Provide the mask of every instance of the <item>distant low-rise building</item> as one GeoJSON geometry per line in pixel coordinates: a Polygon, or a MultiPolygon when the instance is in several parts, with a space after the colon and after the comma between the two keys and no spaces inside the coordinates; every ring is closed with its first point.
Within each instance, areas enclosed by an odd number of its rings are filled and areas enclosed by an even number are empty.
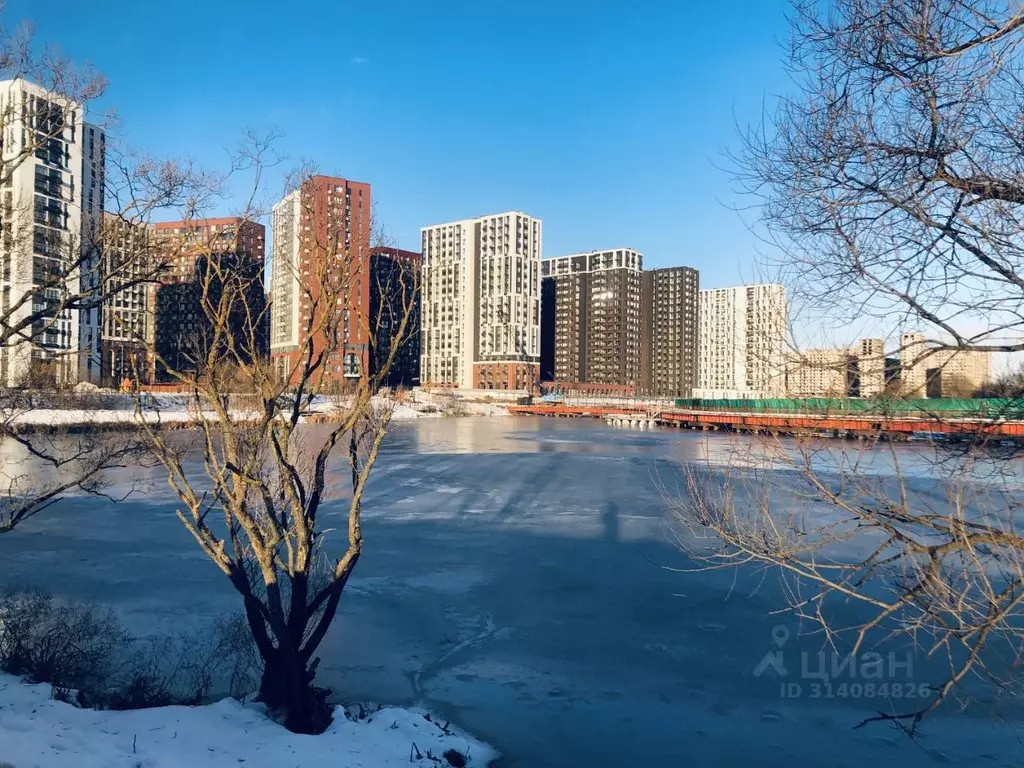
{"type": "Polygon", "coordinates": [[[810,349],[798,354],[792,355],[787,367],[787,393],[789,397],[806,398],[843,398],[850,395],[857,373],[857,359],[854,353],[844,348],[827,348],[823,349],[810,349]]]}
{"type": "Polygon", "coordinates": [[[986,351],[935,348],[928,344],[923,334],[919,332],[908,332],[901,335],[899,356],[900,360],[900,393],[908,397],[969,397],[991,379],[991,354],[986,351]]]}
{"type": "Polygon", "coordinates": [[[884,392],[886,385],[886,370],[885,341],[879,338],[863,338],[849,347],[811,349],[791,352],[788,356],[786,378],[787,396],[806,398],[878,397],[884,392]]]}

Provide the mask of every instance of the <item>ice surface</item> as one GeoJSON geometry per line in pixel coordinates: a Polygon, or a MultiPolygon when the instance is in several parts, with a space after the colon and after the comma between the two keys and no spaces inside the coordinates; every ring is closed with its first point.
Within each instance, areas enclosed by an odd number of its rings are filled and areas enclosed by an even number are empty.
{"type": "MultiPolygon", "coordinates": [[[[1021,714],[1012,702],[977,700],[964,714],[951,707],[926,722],[918,744],[883,726],[852,730],[861,719],[893,704],[877,698],[782,699],[777,678],[752,672],[773,645],[773,628],[782,623],[793,631],[785,653],[818,652],[822,642],[788,617],[771,614],[784,605],[772,578],[757,574],[695,574],[666,570],[689,564],[673,545],[663,492],[673,493],[681,484],[676,462],[711,459],[719,463],[740,446],[727,435],[614,429],[592,420],[501,419],[425,419],[393,426],[365,500],[365,551],[321,655],[320,676],[342,702],[372,700],[433,710],[502,751],[503,766],[850,766],[1018,765],[1021,714]]],[[[37,584],[63,596],[95,599],[117,605],[137,631],[157,631],[199,625],[238,609],[238,601],[221,573],[206,561],[177,521],[165,479],[156,474],[151,492],[124,504],[71,499],[0,540],[0,584],[37,584]]],[[[340,490],[323,516],[334,552],[343,544],[344,495],[340,490]]],[[[922,492],[932,491],[931,466],[916,446],[899,447],[903,466],[913,466],[922,492]]],[[[922,664],[914,679],[933,680],[934,670],[922,664]]],[[[886,459],[873,461],[873,472],[885,476],[886,459]]],[[[840,620],[855,618],[850,607],[838,606],[840,620]]]]}

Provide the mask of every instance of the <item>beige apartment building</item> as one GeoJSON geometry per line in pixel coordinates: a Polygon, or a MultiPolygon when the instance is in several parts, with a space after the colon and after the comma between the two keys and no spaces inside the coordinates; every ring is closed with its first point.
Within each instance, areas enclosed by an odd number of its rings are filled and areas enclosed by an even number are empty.
{"type": "Polygon", "coordinates": [[[425,385],[507,390],[532,388],[540,379],[540,353],[542,220],[514,211],[426,227],[421,230],[422,252],[421,301],[421,383],[425,385]]]}
{"type": "Polygon", "coordinates": [[[908,397],[968,397],[991,378],[991,353],[972,350],[937,350],[929,353],[929,345],[921,332],[908,332],[901,335],[899,349],[901,394],[908,397]]]}
{"type": "Polygon", "coordinates": [[[864,338],[857,341],[852,350],[857,370],[858,390],[859,396],[863,398],[879,397],[885,390],[886,383],[885,372],[886,367],[885,342],[883,338],[864,338]]]}
{"type": "Polygon", "coordinates": [[[826,397],[833,398],[848,397],[851,387],[851,380],[856,371],[857,358],[850,350],[842,348],[825,348],[823,349],[809,349],[802,353],[792,355],[787,368],[787,393],[790,397],[807,398],[826,397]]]}
{"type": "Polygon", "coordinates": [[[848,397],[855,396],[868,398],[881,396],[885,388],[885,341],[879,338],[864,338],[849,347],[811,349],[790,354],[787,366],[787,394],[792,397],[848,397]]]}

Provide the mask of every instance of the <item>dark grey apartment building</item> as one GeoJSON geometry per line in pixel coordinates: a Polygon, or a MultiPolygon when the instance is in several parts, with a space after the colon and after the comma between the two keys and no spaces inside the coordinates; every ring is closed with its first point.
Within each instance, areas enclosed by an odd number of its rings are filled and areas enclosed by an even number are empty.
{"type": "Polygon", "coordinates": [[[686,266],[655,269],[643,273],[643,332],[641,365],[643,372],[640,389],[644,393],[656,397],[688,397],[697,385],[699,272],[695,269],[686,266]]]}
{"type": "Polygon", "coordinates": [[[560,383],[629,388],[634,394],[668,398],[689,397],[697,382],[699,274],[691,267],[673,267],[642,271],[642,255],[628,247],[553,258],[542,261],[541,379],[560,383]]]}
{"type": "Polygon", "coordinates": [[[639,387],[642,379],[641,359],[642,329],[641,325],[642,255],[628,247],[545,259],[542,263],[542,318],[541,375],[544,380],[563,382],[639,387]]]}

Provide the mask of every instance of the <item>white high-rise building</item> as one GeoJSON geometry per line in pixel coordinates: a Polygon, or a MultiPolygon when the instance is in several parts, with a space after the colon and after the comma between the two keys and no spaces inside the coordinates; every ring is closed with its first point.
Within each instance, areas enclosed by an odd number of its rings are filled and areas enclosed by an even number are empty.
{"type": "Polygon", "coordinates": [[[785,393],[785,340],[788,323],[788,307],[783,287],[775,283],[700,290],[699,299],[699,330],[697,386],[693,396],[704,398],[752,398],[777,396],[785,393]]]}
{"type": "Polygon", "coordinates": [[[0,298],[4,312],[15,306],[12,322],[32,320],[30,331],[26,328],[25,340],[0,347],[0,380],[12,385],[25,381],[35,363],[62,383],[74,382],[80,376],[99,382],[100,306],[84,310],[58,309],[62,297],[98,289],[100,260],[95,235],[102,221],[105,141],[102,130],[83,121],[84,107],[22,79],[0,81],[0,123],[3,127],[0,213],[4,226],[0,249],[0,298]],[[26,294],[31,294],[33,300],[18,304],[26,294]]]}
{"type": "Polygon", "coordinates": [[[527,389],[539,380],[540,342],[540,263],[542,248],[542,221],[518,211],[422,228],[421,359],[422,384],[485,389],[527,389]]]}
{"type": "Polygon", "coordinates": [[[300,280],[301,262],[300,222],[301,216],[301,190],[295,190],[273,206],[271,221],[271,251],[272,255],[270,293],[272,298],[271,311],[270,349],[273,353],[283,349],[291,350],[297,348],[300,342],[300,304],[302,300],[302,288],[300,280]]]}

